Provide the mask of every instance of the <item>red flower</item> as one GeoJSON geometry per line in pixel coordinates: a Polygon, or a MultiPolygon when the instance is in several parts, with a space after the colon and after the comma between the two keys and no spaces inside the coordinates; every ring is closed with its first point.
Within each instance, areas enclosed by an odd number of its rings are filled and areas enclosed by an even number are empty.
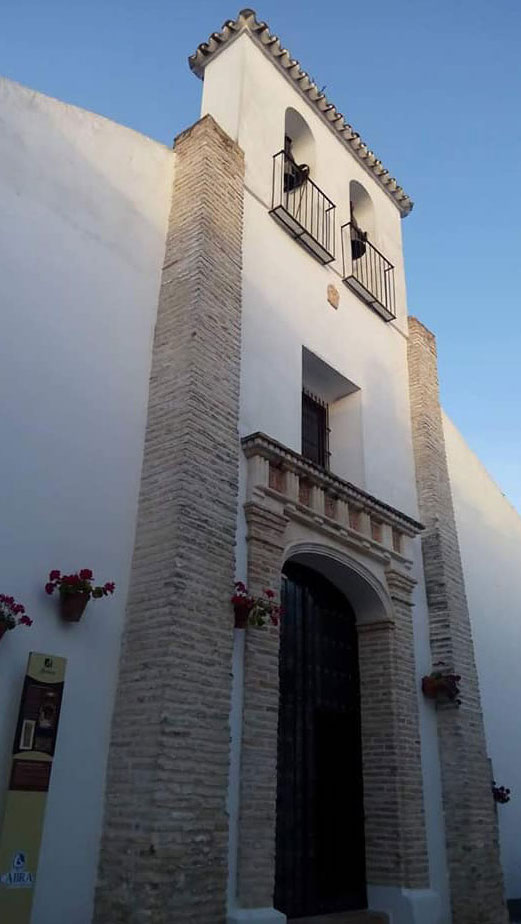
{"type": "Polygon", "coordinates": [[[93,574],[92,570],[90,569],[82,569],[79,573],[79,579],[87,581],[92,580],[93,574]]]}
{"type": "Polygon", "coordinates": [[[60,579],[60,571],[55,569],[56,570],[51,570],[51,571],[49,575],[49,581],[55,581],[60,579]]]}
{"type": "Polygon", "coordinates": [[[113,582],[108,582],[104,585],[104,589],[106,593],[108,593],[113,594],[115,589],[115,583],[113,582]]]}
{"type": "Polygon", "coordinates": [[[21,618],[20,620],[20,624],[23,625],[30,627],[33,623],[33,620],[28,617],[28,616],[24,614],[21,618]]]}
{"type": "Polygon", "coordinates": [[[270,599],[274,598],[275,597],[275,593],[274,591],[270,589],[266,589],[264,592],[266,596],[270,599]]]}
{"type": "Polygon", "coordinates": [[[45,590],[47,594],[51,595],[55,589],[55,585],[54,584],[49,582],[45,586],[45,590]]]}
{"type": "Polygon", "coordinates": [[[78,574],[74,573],[69,575],[64,575],[61,580],[61,584],[76,585],[80,582],[80,578],[78,574]]]}

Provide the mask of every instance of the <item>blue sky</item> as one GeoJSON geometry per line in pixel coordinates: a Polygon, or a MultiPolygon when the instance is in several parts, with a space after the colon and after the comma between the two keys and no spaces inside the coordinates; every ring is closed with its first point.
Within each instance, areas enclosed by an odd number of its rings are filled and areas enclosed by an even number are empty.
{"type": "MultiPolygon", "coordinates": [[[[255,9],[313,77],[415,200],[415,209],[403,224],[410,310],[437,334],[443,405],[509,499],[521,510],[521,377],[519,357],[521,345],[521,3],[517,0],[373,0],[369,3],[325,0],[317,4],[264,0],[255,9]]],[[[28,86],[102,114],[169,144],[175,135],[198,117],[201,83],[188,71],[186,56],[239,10],[231,0],[46,0],[2,0],[0,24],[0,72],[28,86]]]]}

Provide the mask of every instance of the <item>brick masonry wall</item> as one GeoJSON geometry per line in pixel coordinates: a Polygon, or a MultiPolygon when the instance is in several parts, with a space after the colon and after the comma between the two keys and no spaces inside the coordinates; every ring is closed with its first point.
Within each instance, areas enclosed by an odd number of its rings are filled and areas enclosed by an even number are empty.
{"type": "Polygon", "coordinates": [[[487,756],[477,673],[445,450],[439,395],[435,338],[418,320],[409,318],[409,367],[412,425],[420,515],[426,529],[422,540],[423,558],[429,611],[432,663],[443,661],[447,668],[462,676],[460,708],[439,707],[437,712],[448,862],[454,924],[504,924],[508,920],[504,902],[495,807],[491,794],[490,770],[487,756]]]}
{"type": "MultiPolygon", "coordinates": [[[[243,908],[272,907],[275,881],[275,843],[277,775],[277,741],[279,694],[279,628],[271,627],[261,630],[248,630],[246,634],[245,653],[243,722],[241,760],[241,792],[239,834],[238,901],[243,908]]],[[[250,502],[246,506],[248,529],[248,587],[256,594],[267,586],[279,591],[287,517],[250,502]]]]}
{"type": "MultiPolygon", "coordinates": [[[[362,743],[367,873],[367,881],[374,885],[395,885],[407,888],[426,888],[429,882],[423,801],[417,692],[414,656],[411,595],[414,583],[405,573],[389,568],[386,577],[392,608],[390,617],[379,622],[364,622],[363,614],[358,614],[362,723],[362,743]]],[[[269,907],[273,901],[275,866],[277,735],[279,692],[279,637],[277,629],[247,631],[245,651],[243,734],[241,762],[241,796],[238,900],[241,907],[269,907]]],[[[256,502],[246,504],[248,531],[248,583],[255,592],[266,586],[279,587],[289,518],[282,512],[256,502]]]]}
{"type": "Polygon", "coordinates": [[[229,600],[234,578],[238,485],[238,429],[240,349],[243,158],[240,150],[208,115],[176,139],[173,196],[153,352],[148,417],[134,557],[111,741],[95,923],[104,924],[219,924],[225,920],[228,832],[225,804],[228,783],[233,619],[229,600]]]}
{"type": "Polygon", "coordinates": [[[426,842],[413,632],[411,593],[415,583],[404,573],[389,568],[385,576],[393,606],[391,618],[377,623],[358,621],[361,690],[362,734],[367,880],[372,885],[399,885],[406,888],[427,888],[429,883],[428,859],[426,842]]]}

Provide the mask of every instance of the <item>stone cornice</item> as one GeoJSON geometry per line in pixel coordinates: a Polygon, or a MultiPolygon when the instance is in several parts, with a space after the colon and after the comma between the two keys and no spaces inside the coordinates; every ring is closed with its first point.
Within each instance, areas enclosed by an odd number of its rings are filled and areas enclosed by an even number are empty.
{"type": "Polygon", "coordinates": [[[409,516],[368,493],[311,462],[298,453],[286,447],[262,433],[256,432],[242,439],[242,448],[247,459],[259,456],[276,465],[306,478],[309,482],[318,486],[325,492],[359,508],[383,522],[395,527],[409,537],[415,536],[423,530],[423,525],[409,516]]]}
{"type": "Polygon", "coordinates": [[[301,95],[362,165],[372,175],[398,208],[403,218],[413,209],[413,202],[373,152],[369,149],[360,136],[302,68],[297,60],[292,58],[288,50],[283,47],[278,37],[272,34],[267,24],[258,21],[254,10],[247,8],[240,11],[235,20],[226,20],[221,30],[211,34],[207,42],[201,43],[194,54],[189,57],[189,66],[198,77],[203,78],[205,66],[228,45],[242,34],[247,33],[271,60],[294,85],[301,95]]]}

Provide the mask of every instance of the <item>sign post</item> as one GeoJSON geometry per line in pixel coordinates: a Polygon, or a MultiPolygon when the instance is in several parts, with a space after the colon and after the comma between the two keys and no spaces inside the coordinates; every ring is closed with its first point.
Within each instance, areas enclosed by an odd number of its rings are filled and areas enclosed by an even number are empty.
{"type": "Polygon", "coordinates": [[[31,912],[45,811],[55,749],[64,686],[66,659],[51,655],[31,653],[29,657],[13,747],[10,779],[0,840],[0,921],[12,924],[30,924],[31,912]]]}

